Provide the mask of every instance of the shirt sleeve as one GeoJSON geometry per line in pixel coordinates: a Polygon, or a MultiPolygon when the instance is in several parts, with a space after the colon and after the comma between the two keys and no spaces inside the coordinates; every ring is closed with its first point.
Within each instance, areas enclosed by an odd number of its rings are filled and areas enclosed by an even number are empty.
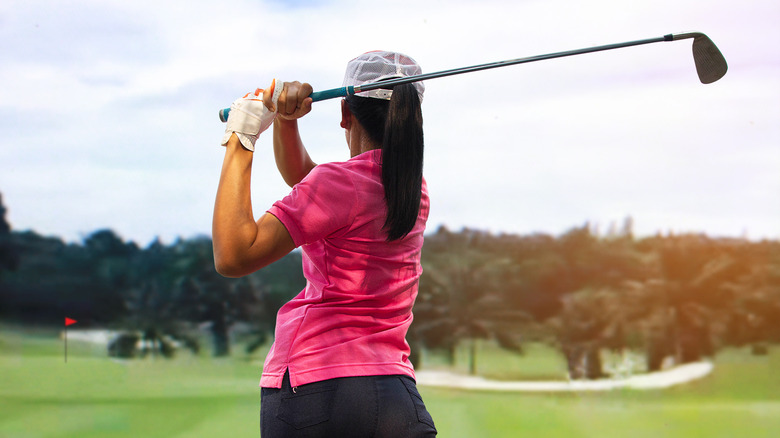
{"type": "Polygon", "coordinates": [[[302,181],[295,185],[290,193],[284,198],[274,203],[268,212],[278,218],[286,228],[297,247],[330,237],[348,229],[354,218],[354,208],[357,203],[357,196],[354,184],[348,172],[337,165],[332,163],[317,165],[302,181]]]}

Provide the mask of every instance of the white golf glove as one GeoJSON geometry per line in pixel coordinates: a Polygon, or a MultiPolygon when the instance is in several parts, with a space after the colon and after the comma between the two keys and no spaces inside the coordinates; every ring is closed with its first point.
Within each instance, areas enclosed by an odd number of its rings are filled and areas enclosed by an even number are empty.
{"type": "MultiPolygon", "coordinates": [[[[258,89],[236,100],[232,103],[221,145],[225,146],[233,133],[237,135],[243,147],[250,151],[254,151],[254,146],[259,134],[266,130],[273,122],[277,113],[266,108],[263,102],[263,89],[258,89]]],[[[274,79],[272,86],[272,101],[275,109],[279,96],[283,89],[283,82],[274,79]]]]}

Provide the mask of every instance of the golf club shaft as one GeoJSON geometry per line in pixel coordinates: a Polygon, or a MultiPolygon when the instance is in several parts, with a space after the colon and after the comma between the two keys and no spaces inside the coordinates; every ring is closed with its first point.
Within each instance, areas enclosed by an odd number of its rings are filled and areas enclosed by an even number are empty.
{"type": "MultiPolygon", "coordinates": [[[[669,34],[664,36],[620,43],[611,44],[573,50],[489,63],[412,76],[356,86],[341,87],[312,93],[310,96],[315,102],[328,99],[347,96],[366,91],[425,80],[454,75],[538,61],[584,54],[659,42],[670,41],[686,38],[691,38],[702,34],[696,33],[683,33],[679,34],[669,34]]],[[[224,123],[227,119],[230,109],[226,108],[219,111],[220,118],[224,123]]]]}

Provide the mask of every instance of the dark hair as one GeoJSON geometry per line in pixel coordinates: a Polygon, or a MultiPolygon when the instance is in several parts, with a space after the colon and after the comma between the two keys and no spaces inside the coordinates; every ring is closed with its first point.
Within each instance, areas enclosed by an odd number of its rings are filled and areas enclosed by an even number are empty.
{"type": "Polygon", "coordinates": [[[349,109],[363,127],[372,141],[382,145],[382,178],[387,208],[387,215],[383,228],[388,234],[387,240],[391,241],[403,238],[414,228],[419,212],[421,198],[424,142],[423,138],[421,102],[415,87],[411,83],[395,86],[390,100],[352,96],[345,98],[349,109]]]}

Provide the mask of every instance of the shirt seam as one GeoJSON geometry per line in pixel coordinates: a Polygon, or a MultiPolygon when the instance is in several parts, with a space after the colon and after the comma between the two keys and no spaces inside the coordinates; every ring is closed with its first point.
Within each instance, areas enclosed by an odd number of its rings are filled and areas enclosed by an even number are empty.
{"type": "Polygon", "coordinates": [[[358,195],[357,185],[354,180],[353,172],[348,172],[348,176],[352,185],[352,193],[353,191],[354,202],[351,207],[350,213],[351,219],[349,224],[346,228],[345,234],[350,230],[351,230],[354,224],[357,219],[357,210],[360,202],[359,193],[358,195]]]}

